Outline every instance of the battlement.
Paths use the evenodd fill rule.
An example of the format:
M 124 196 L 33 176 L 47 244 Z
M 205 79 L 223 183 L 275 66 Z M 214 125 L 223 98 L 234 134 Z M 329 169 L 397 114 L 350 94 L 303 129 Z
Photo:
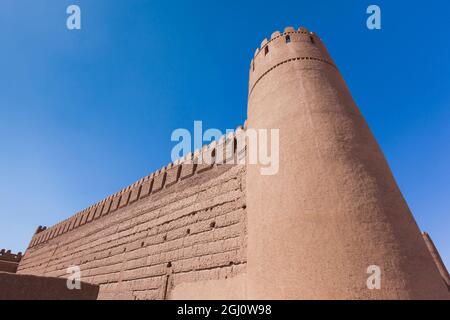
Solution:
M 17 254 L 13 254 L 10 250 L 9 250 L 4 249 L 0 250 L 0 260 L 3 261 L 15 262 L 19 263 L 22 258 L 22 252 L 18 252 Z
M 38 226 L 38 227 L 35 232 L 35 234 L 37 234 L 46 230 L 48 228 L 45 226 Z
M 326 64 L 336 68 L 332 59 L 322 41 L 314 32 L 309 32 L 305 27 L 300 27 L 297 31 L 292 27 L 286 27 L 283 32 L 276 31 L 271 35 L 270 40 L 266 38 L 262 41 L 260 47 L 256 49 L 255 53 L 250 65 L 249 84 L 249 96 L 258 82 L 271 71 L 282 64 L 290 62 L 301 62 L 306 65 Z
M 93 205 L 79 212 L 65 220 L 49 228 L 45 227 L 39 226 L 28 247 L 31 248 L 37 246 L 95 220 L 105 216 L 162 190 L 170 187 L 181 181 L 202 173 L 212 168 L 217 165 L 242 163 L 245 156 L 245 150 L 244 127 L 238 126 L 235 131 L 224 136 L 220 139 L 198 149 L 182 158 L 175 161 L 137 181 L 131 185 L 121 190 Z

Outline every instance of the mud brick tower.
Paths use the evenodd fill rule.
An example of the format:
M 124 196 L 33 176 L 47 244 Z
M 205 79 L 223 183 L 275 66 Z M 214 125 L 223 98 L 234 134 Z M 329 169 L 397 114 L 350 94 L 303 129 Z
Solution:
M 448 274 L 430 238 L 424 239 L 392 175 L 381 150 L 352 98 L 337 68 L 318 36 L 304 29 L 286 28 L 283 33 L 275 32 L 269 41 L 264 40 L 251 63 L 249 85 L 248 117 L 246 126 L 157 171 L 51 227 L 38 227 L 17 269 L 18 275 L 64 278 L 68 277 L 67 268 L 75 264 L 81 271 L 81 281 L 98 286 L 98 299 L 440 299 L 448 299 Z M 251 129 L 279 129 L 280 138 L 279 171 L 276 175 L 265 176 L 261 174 L 260 166 L 241 162 L 252 148 L 250 142 L 242 144 Z M 368 266 L 379 266 L 381 273 L 381 289 L 368 290 Z
M 287 27 L 283 33 L 274 32 L 269 41 L 265 39 L 255 53 L 250 69 L 248 112 L 248 128 L 280 129 L 280 167 L 278 175 L 261 176 L 258 166 L 247 165 L 248 259 L 247 264 L 247 298 L 254 299 L 396 299 L 448 298 L 447 289 L 428 251 L 419 229 L 395 181 L 381 150 L 353 99 L 342 77 L 319 37 L 303 28 L 296 30 Z M 375 264 L 381 268 L 381 290 L 367 290 L 367 267 Z

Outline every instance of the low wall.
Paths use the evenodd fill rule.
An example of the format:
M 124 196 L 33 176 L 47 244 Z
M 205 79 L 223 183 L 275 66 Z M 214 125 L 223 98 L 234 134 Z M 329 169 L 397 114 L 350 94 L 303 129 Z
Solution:
M 82 283 L 80 289 L 69 290 L 65 279 L 57 278 L 41 277 L 29 275 L 22 275 L 0 272 L 0 300 L 93 300 L 97 299 L 99 288 L 98 286 L 90 284 Z
M 19 264 L 18 262 L 4 261 L 0 260 L 0 272 L 16 273 Z

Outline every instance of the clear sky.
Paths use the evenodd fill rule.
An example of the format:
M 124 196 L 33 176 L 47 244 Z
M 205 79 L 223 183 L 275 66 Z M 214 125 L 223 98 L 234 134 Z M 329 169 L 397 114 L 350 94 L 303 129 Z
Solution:
M 194 120 L 202 120 L 205 128 L 232 129 L 245 121 L 249 63 L 257 46 L 276 29 L 282 31 L 286 26 L 305 26 L 322 37 L 347 82 L 356 101 L 382 147 L 403 192 L 421 229 L 430 233 L 446 263 L 450 267 L 450 48 L 449 1 L 387 1 L 285 0 L 281 2 L 244 1 L 46 0 L 1 0 L 0 8 L 0 248 L 24 251 L 38 224 L 50 226 L 113 193 L 170 162 L 170 152 L 175 143 L 170 140 L 172 131 L 177 128 L 192 129 Z M 382 31 L 371 31 L 366 28 L 366 7 L 377 3 L 382 9 Z M 80 5 L 82 12 L 82 30 L 69 31 L 66 27 L 66 7 L 71 4 Z

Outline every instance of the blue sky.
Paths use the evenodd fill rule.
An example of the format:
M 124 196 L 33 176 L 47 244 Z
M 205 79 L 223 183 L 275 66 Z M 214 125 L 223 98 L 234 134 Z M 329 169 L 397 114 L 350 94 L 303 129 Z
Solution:
M 175 128 L 193 128 L 193 120 L 202 120 L 205 128 L 233 129 L 245 121 L 249 63 L 256 47 L 275 30 L 282 30 L 287 26 L 305 26 L 322 37 L 347 82 L 356 101 L 382 147 L 403 192 L 421 229 L 430 232 L 448 267 L 450 263 L 450 149 L 450 43 L 448 19 L 449 1 L 337 1 L 333 0 L 268 2 L 260 1 L 235 1 L 53 0 L 3 0 L 0 4 L 0 216 L 1 222 L 0 247 L 24 251 L 37 225 L 52 225 L 170 162 L 170 152 L 175 143 L 169 140 Z M 80 5 L 82 12 L 82 31 L 69 31 L 66 27 L 66 7 L 71 4 Z M 366 7 L 377 3 L 382 9 L 382 31 L 369 31 L 366 27 Z

